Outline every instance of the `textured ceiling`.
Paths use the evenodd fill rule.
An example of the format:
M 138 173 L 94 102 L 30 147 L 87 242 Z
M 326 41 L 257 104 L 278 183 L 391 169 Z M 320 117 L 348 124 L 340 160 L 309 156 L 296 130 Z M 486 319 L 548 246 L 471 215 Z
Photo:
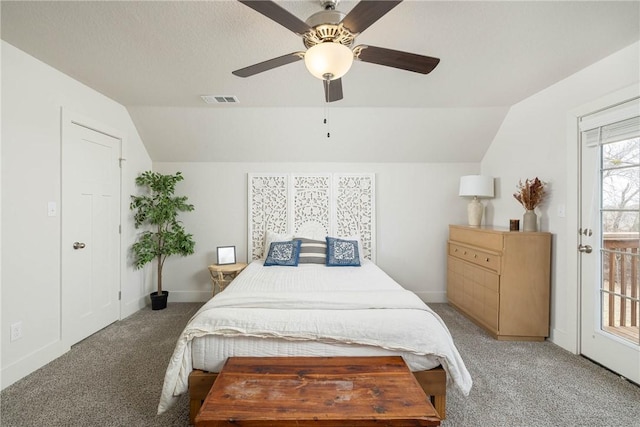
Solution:
M 281 149 L 289 138 L 313 140 L 324 136 L 323 128 L 313 125 L 326 115 L 321 82 L 309 74 L 301 61 L 247 78 L 232 76 L 231 71 L 268 59 L 304 49 L 301 39 L 290 31 L 234 0 L 222 1 L 128 1 L 20 2 L 2 1 L 2 39 L 126 106 L 155 161 L 318 161 L 479 161 L 511 105 L 640 39 L 640 2 L 592 1 L 588 2 L 548 1 L 520 2 L 404 1 L 359 36 L 355 42 L 440 57 L 441 62 L 431 74 L 423 75 L 357 61 L 343 79 L 344 99 L 331 104 L 328 112 L 333 119 L 332 142 L 351 143 L 343 157 L 299 148 L 283 155 Z M 286 9 L 303 20 L 321 9 L 317 1 L 277 1 Z M 199 97 L 206 94 L 238 96 L 239 105 L 205 105 Z M 388 153 L 389 135 L 398 141 L 389 158 L 377 153 Z M 347 13 L 357 2 L 342 1 L 337 8 Z M 476 135 L 473 147 L 467 147 L 469 135 Z

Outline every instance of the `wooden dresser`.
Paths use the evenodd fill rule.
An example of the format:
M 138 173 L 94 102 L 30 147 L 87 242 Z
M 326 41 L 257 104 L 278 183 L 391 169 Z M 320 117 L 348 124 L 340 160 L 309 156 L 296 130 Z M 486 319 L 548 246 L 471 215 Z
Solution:
M 476 323 L 486 329 L 498 340 L 520 340 L 543 341 L 549 334 L 550 290 L 551 234 L 546 232 L 511 232 L 506 229 L 494 227 L 473 227 L 450 224 L 449 231 L 448 252 L 447 295 L 449 303 L 465 314 Z

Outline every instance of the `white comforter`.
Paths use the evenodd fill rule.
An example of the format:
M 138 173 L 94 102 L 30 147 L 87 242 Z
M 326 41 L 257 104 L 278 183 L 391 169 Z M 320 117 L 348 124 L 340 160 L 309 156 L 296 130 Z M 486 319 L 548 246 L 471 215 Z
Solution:
M 372 263 L 368 262 L 359 268 L 330 267 L 305 265 L 297 268 L 285 267 L 263 267 L 261 261 L 254 261 L 226 290 L 210 300 L 192 318 L 179 338 L 166 372 L 158 413 L 162 413 L 172 405 L 179 395 L 187 391 L 188 376 L 192 369 L 191 343 L 194 338 L 212 335 L 231 337 L 252 337 L 372 346 L 419 356 L 435 357 L 448 373 L 448 377 L 466 396 L 473 382 L 442 320 L 413 293 L 402 288 Z M 293 281 L 286 277 L 299 276 Z

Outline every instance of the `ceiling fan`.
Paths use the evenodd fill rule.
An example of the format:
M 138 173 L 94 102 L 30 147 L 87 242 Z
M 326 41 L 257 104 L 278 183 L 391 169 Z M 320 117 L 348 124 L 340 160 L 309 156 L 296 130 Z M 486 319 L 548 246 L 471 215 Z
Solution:
M 312 15 L 304 22 L 271 0 L 237 0 L 302 37 L 307 50 L 291 53 L 246 67 L 232 72 L 235 76 L 248 77 L 281 66 L 304 59 L 307 69 L 316 77 L 324 81 L 325 102 L 337 101 L 343 98 L 341 77 L 349 70 L 354 59 L 362 61 L 424 74 L 431 72 L 438 64 L 440 60 L 436 58 L 384 48 L 367 45 L 352 46 L 356 37 L 401 2 L 403 0 L 361 0 L 347 15 L 334 9 L 339 0 L 319 0 L 323 10 Z

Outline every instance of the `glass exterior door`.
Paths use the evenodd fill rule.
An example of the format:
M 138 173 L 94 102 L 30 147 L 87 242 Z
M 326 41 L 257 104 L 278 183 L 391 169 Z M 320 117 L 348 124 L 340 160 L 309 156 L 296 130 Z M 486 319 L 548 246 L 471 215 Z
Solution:
M 581 143 L 581 213 L 580 228 L 581 302 L 581 353 L 636 383 L 640 383 L 640 275 L 639 271 L 640 221 L 640 137 L 608 138 L 604 135 L 596 144 L 585 144 L 585 137 Z

